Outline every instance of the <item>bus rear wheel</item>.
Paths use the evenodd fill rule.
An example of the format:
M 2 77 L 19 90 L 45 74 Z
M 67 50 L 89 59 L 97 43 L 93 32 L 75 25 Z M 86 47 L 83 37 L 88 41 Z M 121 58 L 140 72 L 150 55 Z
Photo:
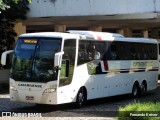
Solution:
M 139 84 L 138 83 L 134 83 L 132 90 L 132 93 L 133 97 L 138 97 L 140 93 L 139 86 Z
M 86 91 L 84 88 L 82 88 L 78 91 L 76 101 L 76 107 L 78 108 L 82 107 L 85 103 L 87 98 Z
M 141 96 L 145 95 L 147 90 L 147 86 L 146 82 L 142 82 L 142 83 L 140 87 L 140 94 Z

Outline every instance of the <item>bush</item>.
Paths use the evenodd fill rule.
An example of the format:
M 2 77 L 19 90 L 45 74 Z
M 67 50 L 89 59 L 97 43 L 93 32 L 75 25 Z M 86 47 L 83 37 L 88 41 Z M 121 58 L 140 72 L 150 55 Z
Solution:
M 160 102 L 155 103 L 151 102 L 145 102 L 141 103 L 140 102 L 136 103 L 130 104 L 129 105 L 122 107 L 119 108 L 118 117 L 117 115 L 118 119 L 119 120 L 159 120 L 160 118 Z

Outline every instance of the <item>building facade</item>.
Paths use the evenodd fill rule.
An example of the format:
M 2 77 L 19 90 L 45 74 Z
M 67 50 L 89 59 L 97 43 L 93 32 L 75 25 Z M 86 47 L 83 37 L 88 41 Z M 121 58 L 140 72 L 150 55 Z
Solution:
M 28 19 L 24 21 L 19 21 L 15 27 L 16 32 L 17 31 L 18 35 L 22 33 L 28 32 L 55 31 L 59 31 L 63 32 L 70 29 L 75 30 L 75 29 L 82 30 L 104 31 L 107 32 L 119 33 L 127 37 L 149 37 L 159 39 L 160 37 L 160 0 L 33 0 L 29 6 L 31 11 L 28 14 Z

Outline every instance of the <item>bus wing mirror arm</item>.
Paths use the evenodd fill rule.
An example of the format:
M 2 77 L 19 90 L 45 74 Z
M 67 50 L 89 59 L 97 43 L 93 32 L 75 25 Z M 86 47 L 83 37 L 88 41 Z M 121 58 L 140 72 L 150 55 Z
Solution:
M 14 50 L 10 50 L 3 52 L 1 56 L 1 63 L 2 65 L 6 65 L 6 62 L 7 54 L 13 53 Z
M 62 54 L 63 56 L 64 52 L 59 52 L 55 54 L 54 61 L 54 67 L 56 67 L 60 65 L 62 58 Z

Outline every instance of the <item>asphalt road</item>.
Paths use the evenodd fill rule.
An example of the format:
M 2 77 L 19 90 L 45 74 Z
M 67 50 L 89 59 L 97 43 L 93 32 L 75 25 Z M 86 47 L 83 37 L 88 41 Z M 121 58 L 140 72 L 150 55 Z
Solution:
M 156 90 L 148 92 L 145 96 L 134 98 L 130 95 L 124 95 L 112 97 L 108 97 L 106 98 L 93 100 L 87 101 L 86 105 L 79 109 L 75 108 L 74 105 L 74 104 L 54 105 L 39 105 L 28 103 L 13 102 L 9 100 L 9 96 L 8 91 L 1 91 L 0 96 L 0 112 L 5 112 L 5 111 L 9 112 L 26 113 L 42 113 L 40 114 L 44 117 L 114 117 L 117 115 L 119 107 L 136 102 L 151 101 L 157 102 L 155 101 L 160 101 L 160 84 L 158 84 L 158 88 Z

